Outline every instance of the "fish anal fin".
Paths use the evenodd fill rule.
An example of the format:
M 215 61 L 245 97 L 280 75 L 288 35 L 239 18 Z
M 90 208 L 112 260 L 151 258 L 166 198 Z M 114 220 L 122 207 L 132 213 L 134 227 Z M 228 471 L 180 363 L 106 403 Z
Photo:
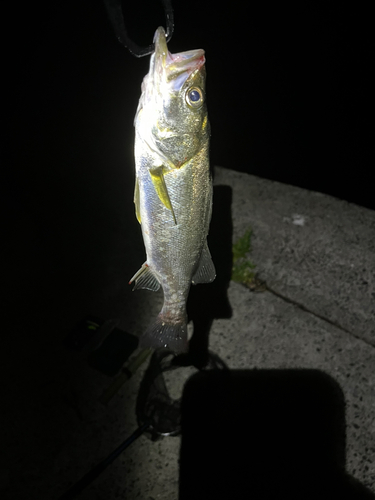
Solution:
M 134 285 L 133 291 L 137 289 L 147 289 L 152 291 L 156 291 L 160 289 L 160 284 L 158 280 L 150 268 L 147 263 L 144 263 L 140 269 L 137 272 L 131 279 L 128 284 L 135 282 L 135 287 Z
M 138 178 L 136 178 L 134 194 L 134 201 L 135 207 L 136 217 L 139 223 L 141 224 L 140 205 L 139 185 Z
M 149 170 L 152 181 L 156 192 L 160 200 L 167 209 L 171 210 L 172 214 L 175 224 L 177 224 L 176 218 L 165 181 L 164 176 L 163 167 L 161 166 Z
M 216 271 L 208 248 L 207 241 L 206 241 L 203 247 L 198 267 L 192 279 L 192 284 L 207 283 L 211 283 L 215 279 L 216 275 Z

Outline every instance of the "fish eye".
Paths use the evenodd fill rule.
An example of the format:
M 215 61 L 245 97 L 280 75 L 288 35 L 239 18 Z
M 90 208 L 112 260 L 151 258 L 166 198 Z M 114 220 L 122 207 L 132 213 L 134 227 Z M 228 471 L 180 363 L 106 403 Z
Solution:
M 201 107 L 203 103 L 203 93 L 200 88 L 196 87 L 190 87 L 186 92 L 185 97 L 186 101 L 189 106 L 189 107 L 194 108 L 196 109 Z

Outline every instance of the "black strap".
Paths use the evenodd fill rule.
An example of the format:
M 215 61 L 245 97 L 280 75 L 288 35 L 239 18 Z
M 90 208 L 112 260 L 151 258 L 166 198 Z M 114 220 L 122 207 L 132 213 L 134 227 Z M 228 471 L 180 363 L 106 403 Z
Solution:
M 108 15 L 115 32 L 117 38 L 121 44 L 128 48 L 128 49 L 135 57 L 142 57 L 151 54 L 154 50 L 154 44 L 144 47 L 139 46 L 129 38 L 125 25 L 121 4 L 121 0 L 103 0 L 107 9 Z M 174 32 L 174 20 L 173 9 L 171 4 L 171 0 L 161 0 L 165 13 L 167 27 L 166 30 L 166 41 L 169 42 Z

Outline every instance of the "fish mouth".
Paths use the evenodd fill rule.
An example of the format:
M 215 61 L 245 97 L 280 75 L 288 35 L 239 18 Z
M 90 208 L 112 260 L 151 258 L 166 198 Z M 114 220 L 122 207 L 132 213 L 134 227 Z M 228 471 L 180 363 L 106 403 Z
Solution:
M 170 169 L 179 168 L 189 159 L 196 150 L 196 144 L 198 140 L 197 133 L 189 131 L 189 126 L 184 126 L 185 122 L 184 117 L 180 117 L 181 113 L 180 104 L 185 102 L 185 90 L 189 89 L 190 82 L 196 81 L 197 72 L 202 74 L 199 80 L 204 92 L 204 67 L 205 61 L 204 50 L 199 49 L 173 54 L 168 51 L 164 28 L 160 27 L 155 32 L 154 41 L 155 49 L 150 59 L 149 71 L 142 82 L 142 94 L 138 104 L 134 122 L 138 135 L 147 146 L 164 166 Z M 171 151 L 175 151 L 172 155 Z
M 188 77 L 194 72 L 201 69 L 205 65 L 204 49 L 196 49 L 175 54 L 169 53 L 167 46 L 165 32 L 163 27 L 159 27 L 156 31 L 154 37 L 155 50 L 154 55 L 154 78 L 156 77 L 159 82 L 164 81 L 168 83 L 174 82 L 173 89 L 175 90 L 179 90 Z

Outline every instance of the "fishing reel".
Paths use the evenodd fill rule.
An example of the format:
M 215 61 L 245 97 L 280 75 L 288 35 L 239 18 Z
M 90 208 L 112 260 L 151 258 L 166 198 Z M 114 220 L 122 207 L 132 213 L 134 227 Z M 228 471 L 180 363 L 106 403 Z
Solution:
M 195 372 L 203 370 L 222 369 L 228 369 L 224 362 L 215 354 L 208 350 L 208 361 L 204 367 L 198 368 L 193 365 L 191 358 L 189 354 L 175 355 L 171 352 L 167 350 L 157 350 L 153 354 L 140 386 L 136 406 L 136 413 L 139 427 L 148 422 L 150 423 L 145 433 L 154 441 L 164 436 L 178 436 L 181 432 L 181 406 L 182 392 L 185 380 Z M 172 385 L 168 380 L 170 372 L 174 372 Z M 172 392 L 176 391 L 180 393 L 178 397 L 174 398 Z M 181 372 L 177 375 L 177 369 Z

